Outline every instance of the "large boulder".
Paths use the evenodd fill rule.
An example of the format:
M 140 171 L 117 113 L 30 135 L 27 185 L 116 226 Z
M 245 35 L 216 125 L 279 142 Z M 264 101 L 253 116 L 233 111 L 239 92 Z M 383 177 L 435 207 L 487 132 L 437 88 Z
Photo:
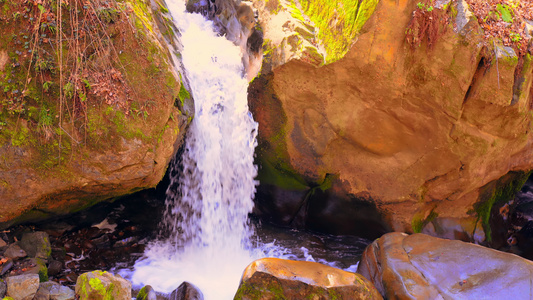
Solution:
M 246 268 L 234 299 L 313 299 L 382 299 L 373 285 L 360 275 L 317 263 L 313 262 L 284 260 L 275 258 L 264 258 L 255 261 Z
M 426 230 L 435 234 L 480 242 L 490 238 L 489 219 L 493 205 L 515 192 L 533 167 L 530 95 L 533 65 L 530 54 L 518 57 L 513 49 L 484 38 L 482 30 L 465 1 L 454 1 L 444 7 L 432 9 L 434 25 L 431 36 L 418 36 L 415 45 L 407 34 L 412 27 L 413 11 L 421 9 L 414 0 L 401 1 L 381 0 L 353 40 L 353 45 L 341 59 L 319 67 L 295 58 L 254 81 L 249 90 L 249 101 L 255 120 L 259 122 L 259 144 L 257 150 L 261 185 L 258 189 L 255 213 L 277 223 L 335 233 L 364 235 L 374 238 L 389 230 L 412 232 Z
M 155 186 L 162 178 L 170 161 L 181 142 L 188 118 L 182 111 L 188 94 L 180 84 L 180 79 L 173 67 L 171 57 L 154 18 L 154 13 L 161 14 L 164 10 L 158 4 L 152 12 L 151 1 L 108 1 L 103 5 L 85 5 L 76 11 L 62 5 L 60 10 L 50 2 L 39 4 L 16 1 L 5 3 L 0 14 L 3 23 L 0 33 L 0 85 L 3 92 L 0 97 L 0 228 L 25 221 L 34 221 L 78 211 L 98 202 Z M 58 26 L 60 18 L 80 20 L 78 24 L 70 22 Z M 172 27 L 166 23 L 167 36 Z M 78 28 L 83 28 L 81 36 L 77 36 Z M 61 39 L 62 46 L 57 46 L 57 38 Z
M 531 280 L 533 272 L 533 263 L 520 257 L 477 245 L 460 241 L 441 239 L 422 234 L 409 235 L 401 233 L 389 233 L 380 238 L 367 247 L 359 264 L 357 272 L 361 274 L 371 281 L 385 298 L 394 299 L 484 299 L 488 297 L 492 299 L 507 299 L 512 294 L 514 299 L 531 299 L 533 287 Z

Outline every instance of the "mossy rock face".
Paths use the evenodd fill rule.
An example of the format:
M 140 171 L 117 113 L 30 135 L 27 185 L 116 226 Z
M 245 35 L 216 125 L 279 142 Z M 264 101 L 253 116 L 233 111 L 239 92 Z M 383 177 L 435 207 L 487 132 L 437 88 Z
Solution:
M 76 282 L 75 292 L 80 300 L 131 300 L 131 283 L 119 276 L 105 271 L 91 271 L 83 274 L 79 276 Z
M 325 213 L 314 221 L 335 220 L 343 211 L 352 213 L 353 218 L 344 222 L 349 225 L 368 220 L 365 215 L 374 215 L 385 228 L 405 232 L 430 232 L 439 236 L 483 242 L 489 235 L 486 219 L 489 205 L 478 212 L 473 206 L 485 200 L 483 187 L 510 172 L 529 171 L 533 169 L 531 154 L 533 150 L 533 115 L 530 108 L 532 73 L 531 56 L 517 57 L 512 51 L 486 39 L 479 24 L 470 20 L 464 24 L 456 24 L 457 2 L 451 2 L 452 8 L 448 10 L 434 8 L 442 20 L 434 20 L 442 31 L 436 39 L 421 38 L 419 44 L 412 46 L 406 40 L 406 31 L 411 25 L 418 1 L 379 1 L 357 35 L 357 40 L 340 60 L 320 66 L 292 60 L 255 79 L 249 90 L 250 108 L 259 125 L 257 160 L 259 166 L 259 198 L 265 190 L 269 200 L 255 199 L 259 203 L 275 203 L 280 209 L 269 214 L 276 216 L 279 211 L 303 202 L 312 188 L 320 185 L 329 173 L 338 177 L 329 191 L 315 200 Z M 350 207 L 375 207 L 375 213 L 357 214 Z M 300 1 L 301 10 L 308 11 L 315 5 L 311 0 L 307 6 Z M 284 219 L 275 217 L 279 224 L 287 225 Z M 360 228 L 373 228 L 368 223 Z M 332 13 L 324 8 L 324 15 Z M 371 2 L 360 2 L 361 7 Z M 285 13 L 281 9 L 276 16 Z
M 374 12 L 379 0 L 299 0 L 273 1 L 254 1 L 259 13 L 259 19 L 264 31 L 264 43 L 263 48 L 265 55 L 262 72 L 267 73 L 273 69 L 291 60 L 299 60 L 317 67 L 337 61 L 344 57 L 356 40 L 366 22 Z
M 90 6 L 74 0 L 58 8 L 52 1 L 38 6 L 23 2 L 7 1 L 0 3 L 0 17 L 5 20 L 0 32 L 0 144 L 0 205 L 5 208 L 0 213 L 0 227 L 6 227 L 14 223 L 39 220 L 80 210 L 101 201 L 155 186 L 163 176 L 169 162 L 181 142 L 189 118 L 180 110 L 190 99 L 182 89 L 180 79 L 173 67 L 165 42 L 159 39 L 161 25 L 167 37 L 172 27 L 165 20 L 163 5 L 153 11 L 149 1 L 90 1 Z M 84 35 L 79 38 L 69 38 L 78 27 Z

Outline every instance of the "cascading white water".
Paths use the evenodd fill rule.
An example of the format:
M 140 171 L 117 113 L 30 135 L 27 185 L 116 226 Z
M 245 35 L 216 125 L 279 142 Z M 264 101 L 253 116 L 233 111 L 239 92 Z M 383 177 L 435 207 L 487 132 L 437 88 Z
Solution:
M 213 31 L 212 22 L 205 20 L 202 15 L 185 13 L 185 4 L 179 0 L 171 0 L 166 2 L 180 32 L 183 48 L 181 55 L 195 103 L 195 114 L 186 139 L 182 163 L 183 171 L 171 183 L 167 192 L 167 209 L 163 223 L 172 232 L 170 239 L 149 246 L 144 258 L 136 263 L 131 279 L 134 285 L 151 284 L 159 292 L 170 292 L 186 280 L 199 287 L 207 300 L 222 299 L 232 299 L 237 288 L 242 271 L 254 258 L 249 245 L 249 238 L 252 232 L 248 224 L 248 213 L 252 210 L 257 170 L 253 163 L 253 157 L 256 140 L 257 125 L 247 108 L 247 80 L 242 78 L 243 69 L 240 48 Z

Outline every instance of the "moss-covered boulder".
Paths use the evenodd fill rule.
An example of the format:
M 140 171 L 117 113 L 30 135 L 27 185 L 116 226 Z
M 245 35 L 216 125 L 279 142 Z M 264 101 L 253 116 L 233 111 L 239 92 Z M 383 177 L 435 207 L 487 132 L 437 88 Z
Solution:
M 131 300 L 131 283 L 118 275 L 114 275 L 105 271 L 91 271 L 83 274 L 79 276 L 76 282 L 75 292 L 80 300 L 102 300 L 106 299 L 123 300 Z
M 359 274 L 348 272 L 328 266 L 313 262 L 284 260 L 275 258 L 265 258 L 254 261 L 246 268 L 234 299 L 252 299 L 256 300 L 261 299 L 382 299 L 375 287 L 365 278 Z
M 272 216 L 270 211 L 281 212 L 283 225 L 295 224 L 299 213 L 304 215 L 303 227 L 314 230 L 356 234 L 376 228 L 408 232 L 419 231 L 431 223 L 450 227 L 444 231 L 466 240 L 484 241 L 487 228 L 486 212 L 492 209 L 480 203 L 494 203 L 490 198 L 494 189 L 488 191 L 489 183 L 496 181 L 509 172 L 527 172 L 533 168 L 532 145 L 531 83 L 533 78 L 530 53 L 523 54 L 486 37 L 465 1 L 453 1 L 438 7 L 427 7 L 416 1 L 387 1 L 378 1 L 374 12 L 360 29 L 352 46 L 341 60 L 319 67 L 300 60 L 292 60 L 255 80 L 250 88 L 249 101 L 254 117 L 260 124 L 258 153 L 260 185 L 256 208 L 256 214 Z M 329 189 L 318 189 L 328 177 L 333 179 Z M 372 233 L 377 238 L 379 231 Z
M 161 3 L 152 8 L 150 1 L 72 1 L 62 1 L 59 8 L 56 1 L 0 1 L 0 16 L 3 24 L 0 30 L 0 204 L 0 227 L 5 227 L 17 222 L 36 220 L 77 211 L 101 201 L 155 186 L 163 176 L 170 160 L 180 143 L 188 118 L 182 111 L 187 95 L 173 66 L 165 43 L 160 37 L 171 35 L 172 27 L 164 13 L 168 12 Z

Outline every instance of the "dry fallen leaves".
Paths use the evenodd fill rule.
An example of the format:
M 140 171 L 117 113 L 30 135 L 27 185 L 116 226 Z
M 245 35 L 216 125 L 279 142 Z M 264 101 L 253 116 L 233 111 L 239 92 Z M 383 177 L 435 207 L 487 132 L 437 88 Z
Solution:
M 501 40 L 505 46 L 513 47 L 520 55 L 524 55 L 528 50 L 528 46 L 532 37 L 526 33 L 526 20 L 530 21 L 533 20 L 533 0 L 466 0 L 470 6 L 480 25 L 483 29 L 485 33 L 485 39 L 496 38 Z

